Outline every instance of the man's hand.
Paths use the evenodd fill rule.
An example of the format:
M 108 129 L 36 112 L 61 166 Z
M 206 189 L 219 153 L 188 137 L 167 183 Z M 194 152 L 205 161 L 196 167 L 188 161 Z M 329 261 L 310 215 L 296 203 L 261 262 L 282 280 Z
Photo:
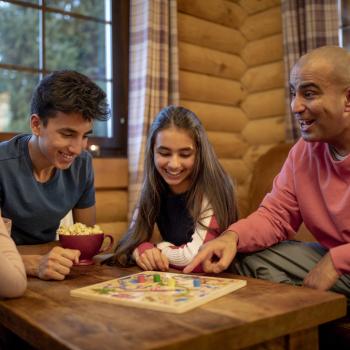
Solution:
M 215 239 L 210 241 L 206 243 L 201 247 L 199 252 L 189 265 L 187 265 L 183 271 L 185 273 L 190 273 L 198 265 L 202 262 L 202 267 L 205 272 L 210 273 L 219 273 L 228 268 L 228 267 L 236 255 L 237 249 L 238 237 L 236 233 L 231 231 L 226 231 Z
M 27 274 L 28 275 L 37 277 L 44 280 L 63 280 L 70 272 L 72 265 L 79 262 L 80 251 L 77 250 L 67 249 L 57 246 L 45 255 L 22 255 Z
M 169 269 L 169 262 L 167 258 L 158 248 L 155 247 L 151 249 L 146 249 L 140 256 L 137 251 L 136 249 L 136 255 L 135 259 L 138 266 L 139 266 L 144 270 L 153 270 L 168 271 Z
M 329 253 L 327 253 L 306 276 L 303 282 L 304 286 L 320 290 L 328 290 L 335 284 L 337 280 L 340 276 L 336 271 Z

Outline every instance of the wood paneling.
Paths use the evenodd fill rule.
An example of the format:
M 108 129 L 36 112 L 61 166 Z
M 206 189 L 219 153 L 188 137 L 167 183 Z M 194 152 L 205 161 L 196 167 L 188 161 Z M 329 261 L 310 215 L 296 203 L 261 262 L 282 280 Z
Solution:
M 126 158 L 93 158 L 93 164 L 95 175 L 95 188 L 98 189 L 107 189 L 105 188 L 119 189 L 123 188 L 126 189 L 128 185 L 128 167 Z
M 270 90 L 256 93 L 248 95 L 241 105 L 244 111 L 249 119 L 263 118 L 267 117 L 284 115 L 285 111 L 285 101 L 284 99 L 285 93 L 284 89 L 280 88 L 282 89 Z
M 253 67 L 247 70 L 242 79 L 242 83 L 245 89 L 249 93 L 284 87 L 284 65 L 282 61 L 278 61 L 270 64 Z
M 216 153 L 219 158 L 242 158 L 249 146 L 242 138 L 240 135 L 231 133 L 220 132 L 216 132 L 208 131 L 208 137 L 214 148 Z
M 201 121 L 206 130 L 215 131 L 220 131 L 237 133 L 241 132 L 247 123 L 248 119 L 244 113 L 241 108 L 200 102 L 185 100 L 181 100 L 180 103 L 183 106 L 187 108 L 195 113 Z
M 235 80 L 239 80 L 246 70 L 246 65 L 242 59 L 237 55 L 224 53 L 216 50 L 210 49 L 204 47 L 183 42 L 179 42 L 179 59 L 180 69 L 195 72 L 207 74 L 219 77 L 227 78 Z
M 235 3 L 219 0 L 214 0 L 206 1 L 204 5 L 203 0 L 178 0 L 177 2 L 179 11 L 185 13 L 192 15 L 196 17 L 217 23 L 225 26 L 230 27 L 237 29 L 241 24 L 244 20 L 247 15 L 245 10 L 240 6 Z
M 244 99 L 244 95 L 240 83 L 234 80 L 224 79 L 196 73 L 184 71 L 180 71 L 179 77 L 180 97 L 182 99 L 214 103 L 234 106 Z
M 263 39 L 253 41 L 248 43 L 243 49 L 241 53 L 241 56 L 246 64 L 250 67 L 283 60 L 283 45 L 282 34 L 275 34 L 277 35 L 267 37 Z
M 247 140 L 249 144 L 254 145 L 268 144 L 277 143 L 284 141 L 286 132 L 285 127 L 284 117 L 270 117 L 272 118 L 254 120 L 250 121 L 244 129 L 242 135 Z
M 274 7 L 280 5 L 281 1 L 279 0 L 231 0 L 229 1 L 237 3 L 250 15 L 264 11 L 272 7 Z
M 249 175 L 250 171 L 242 159 L 220 158 L 220 162 L 229 175 L 234 179 L 236 184 L 243 184 L 246 180 Z
M 201 46 L 211 48 L 215 50 L 236 54 L 240 52 L 246 43 L 246 40 L 238 30 L 233 29 L 188 15 L 179 13 L 178 16 L 178 36 L 179 40 Z
M 244 35 L 249 41 L 256 40 L 282 32 L 282 23 L 281 12 L 280 7 L 276 7 L 266 11 L 247 17 L 240 29 Z

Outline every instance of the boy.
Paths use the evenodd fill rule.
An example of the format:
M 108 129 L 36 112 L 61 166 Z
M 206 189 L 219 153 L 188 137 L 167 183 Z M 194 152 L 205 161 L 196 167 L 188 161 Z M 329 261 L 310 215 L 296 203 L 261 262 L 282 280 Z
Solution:
M 49 242 L 55 240 L 56 231 L 62 218 L 72 209 L 74 222 L 81 222 L 90 226 L 95 224 L 95 194 L 93 185 L 94 181 L 91 156 L 85 151 L 88 136 L 92 131 L 94 120 L 106 120 L 110 114 L 106 99 L 106 94 L 93 82 L 85 76 L 75 71 L 64 70 L 54 72 L 43 79 L 36 88 L 32 96 L 30 125 L 32 133 L 18 135 L 12 139 L 0 144 L 0 203 L 2 215 L 12 220 L 12 237 L 17 244 L 36 244 Z M 79 251 L 55 247 L 46 255 L 22 255 L 27 274 L 44 279 L 64 279 L 73 264 L 79 257 Z

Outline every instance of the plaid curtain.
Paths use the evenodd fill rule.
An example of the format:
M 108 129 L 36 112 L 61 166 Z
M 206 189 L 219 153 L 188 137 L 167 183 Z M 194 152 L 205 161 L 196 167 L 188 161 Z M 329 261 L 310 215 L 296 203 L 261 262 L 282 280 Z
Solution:
M 339 25 L 338 10 L 338 1 L 334 0 L 282 0 L 283 43 L 284 47 L 285 78 L 286 98 L 286 111 L 287 141 L 292 142 L 296 141 L 299 137 L 299 127 L 297 126 L 290 110 L 289 85 L 289 75 L 290 71 L 300 56 L 311 50 L 324 45 L 339 45 L 338 34 Z
M 177 26 L 177 5 L 176 0 L 130 0 L 130 24 L 129 99 L 128 134 L 129 194 L 129 218 L 137 200 L 142 183 L 145 146 L 150 125 L 158 112 L 164 107 L 170 104 L 178 104 L 179 99 L 178 86 L 178 61 Z

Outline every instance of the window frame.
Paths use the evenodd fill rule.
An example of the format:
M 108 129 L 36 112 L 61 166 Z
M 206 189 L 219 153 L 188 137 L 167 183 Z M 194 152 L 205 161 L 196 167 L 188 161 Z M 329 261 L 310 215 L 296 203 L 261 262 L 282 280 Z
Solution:
M 89 137 L 88 146 L 95 145 L 99 146 L 99 157 L 127 157 L 127 138 L 128 94 L 129 48 L 129 10 L 130 0 L 111 0 L 112 26 L 112 80 L 112 107 L 111 111 L 112 125 L 112 137 Z M 34 69 L 0 63 L 0 68 L 19 71 L 38 72 L 44 75 L 50 73 L 43 65 L 43 69 Z M 6 2 L 16 5 L 38 9 L 42 9 L 48 12 L 51 10 L 45 6 L 45 0 L 42 0 L 42 5 L 34 4 L 26 2 L 14 0 L 6 0 Z M 12 132 L 0 132 L 0 141 L 7 140 L 20 133 Z M 74 12 L 74 17 L 87 19 L 90 16 L 80 15 Z M 55 12 L 65 13 L 66 12 L 55 9 Z M 43 48 L 45 51 L 45 43 Z

